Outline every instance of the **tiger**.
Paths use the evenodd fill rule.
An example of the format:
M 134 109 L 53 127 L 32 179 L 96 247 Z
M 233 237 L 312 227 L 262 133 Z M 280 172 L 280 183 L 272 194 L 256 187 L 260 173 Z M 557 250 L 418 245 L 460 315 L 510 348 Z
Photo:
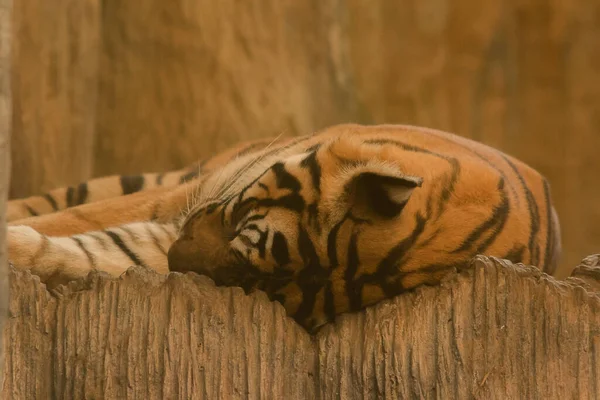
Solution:
M 193 272 L 212 279 L 215 285 L 240 287 L 247 293 L 263 290 L 271 301 L 280 302 L 289 316 L 312 334 L 343 314 L 356 312 L 424 285 L 438 285 L 449 273 L 465 267 L 479 253 L 534 266 L 551 275 L 555 271 L 561 254 L 560 226 L 547 179 L 530 166 L 494 148 L 462 136 L 430 128 L 405 125 L 377 125 L 339 124 L 305 135 L 246 141 L 194 165 L 173 172 L 97 178 L 78 185 L 8 202 L 8 256 L 15 268 L 30 271 L 51 289 L 97 270 L 117 278 L 133 265 L 150 268 L 160 274 Z

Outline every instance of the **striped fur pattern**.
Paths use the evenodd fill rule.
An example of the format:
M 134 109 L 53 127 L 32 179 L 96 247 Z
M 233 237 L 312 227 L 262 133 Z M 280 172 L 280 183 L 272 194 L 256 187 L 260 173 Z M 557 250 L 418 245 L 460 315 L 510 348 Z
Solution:
M 9 223 L 9 258 L 17 267 L 30 269 L 51 286 L 100 270 L 118 276 L 130 265 L 143 265 L 162 273 L 191 271 L 209 276 L 217 285 L 240 286 L 247 292 L 262 290 L 285 307 L 288 314 L 312 333 L 341 313 L 356 311 L 424 284 L 436 284 L 451 270 L 464 266 L 479 253 L 537 266 L 550 274 L 556 269 L 560 252 L 560 230 L 548 183 L 539 173 L 518 160 L 482 144 L 444 132 L 408 126 L 379 126 L 339 125 L 308 136 L 242 144 L 204 162 L 191 179 L 182 178 L 190 169 L 171 173 L 173 185 L 156 188 L 157 175 L 145 175 L 133 194 L 119 177 L 111 178 L 114 189 L 95 185 L 99 180 L 85 183 L 87 193 L 98 193 L 83 199 L 104 199 L 81 205 L 66 202 L 68 189 L 50 192 L 56 203 L 76 206 L 42 216 L 42 200 L 51 203 L 46 196 L 14 201 L 14 209 L 26 210 L 30 217 Z
M 197 178 L 201 170 L 201 163 L 181 170 L 167 173 L 153 173 L 137 175 L 110 176 L 96 179 L 73 186 L 56 189 L 41 195 L 9 202 L 7 212 L 8 222 L 52 213 L 73 207 L 115 197 L 123 196 L 142 191 L 158 188 L 171 188 Z

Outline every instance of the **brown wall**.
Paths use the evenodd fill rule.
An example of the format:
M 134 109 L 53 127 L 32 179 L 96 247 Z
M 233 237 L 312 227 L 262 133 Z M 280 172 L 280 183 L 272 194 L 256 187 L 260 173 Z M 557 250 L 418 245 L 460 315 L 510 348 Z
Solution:
M 12 0 L 0 0 L 0 344 L 3 344 L 5 320 L 8 314 L 9 301 L 8 297 L 9 285 L 9 279 L 7 253 L 7 247 L 5 242 L 6 234 L 6 221 L 5 216 L 6 202 L 8 198 L 10 165 L 10 148 L 12 95 L 10 82 L 11 60 L 10 30 L 11 26 Z M 5 354 L 4 345 L 0 350 L 0 376 L 4 377 Z
M 374 0 L 367 2 L 355 0 L 266 0 L 261 2 L 211 1 L 38 0 L 15 3 L 15 70 L 13 81 L 15 103 L 12 196 L 18 196 L 102 174 L 175 168 L 201 158 L 238 140 L 287 132 L 304 133 L 338 122 L 393 122 L 417 124 L 448 130 L 491 144 L 530 163 L 549 178 L 563 227 L 564 275 L 584 256 L 597 251 L 600 240 L 600 187 L 594 179 L 600 171 L 600 159 L 595 153 L 600 144 L 600 16 L 600 0 L 559 2 L 500 0 L 480 3 L 469 0 Z

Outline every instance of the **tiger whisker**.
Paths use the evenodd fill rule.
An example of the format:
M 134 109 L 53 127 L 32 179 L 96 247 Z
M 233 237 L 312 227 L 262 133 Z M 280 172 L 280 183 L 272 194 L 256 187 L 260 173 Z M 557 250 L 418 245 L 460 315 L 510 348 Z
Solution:
M 225 182 L 217 196 L 217 197 L 221 197 L 226 191 L 230 189 L 237 179 L 244 173 L 255 166 L 259 163 L 263 161 L 266 156 L 267 158 L 267 152 L 272 145 L 284 134 L 282 133 L 275 138 L 263 149 L 263 153 L 259 156 L 246 165 L 234 174 L 229 180 Z
M 226 170 L 225 168 L 221 168 L 214 184 L 204 197 L 196 196 L 194 203 L 190 209 L 190 211 L 201 202 L 205 202 L 209 199 L 217 199 L 222 197 L 233 185 L 241 175 L 262 161 L 265 156 L 266 158 L 266 153 L 263 153 L 235 173 L 223 183 L 220 182 L 222 177 Z M 269 143 L 262 151 L 265 152 L 280 138 L 282 134 L 280 134 Z

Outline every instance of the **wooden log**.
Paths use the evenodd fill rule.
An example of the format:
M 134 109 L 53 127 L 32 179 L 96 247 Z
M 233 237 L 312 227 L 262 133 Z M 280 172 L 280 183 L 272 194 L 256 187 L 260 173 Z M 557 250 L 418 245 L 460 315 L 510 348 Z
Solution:
M 10 148 L 12 101 L 12 93 L 10 83 L 11 64 L 12 12 L 12 0 L 0 0 L 0 343 L 2 343 L 3 331 L 8 303 L 8 266 L 5 241 L 6 231 L 6 203 L 8 196 L 10 177 Z M 0 348 L 0 377 L 3 377 L 4 355 L 3 348 Z
M 118 280 L 95 274 L 50 293 L 35 277 L 23 272 L 11 271 L 10 319 L 5 331 L 4 347 L 6 354 L 3 398 L 141 398 L 148 399 L 179 398 L 201 399 L 222 398 L 345 398 L 596 398 L 600 396 L 600 297 L 573 277 L 561 283 L 534 268 L 478 256 L 467 269 L 453 274 L 437 286 L 420 288 L 360 312 L 345 315 L 312 337 L 285 315 L 283 307 L 270 301 L 260 292 L 246 296 L 240 288 L 218 288 L 207 278 L 190 273 L 163 276 L 141 268 L 131 269 Z

